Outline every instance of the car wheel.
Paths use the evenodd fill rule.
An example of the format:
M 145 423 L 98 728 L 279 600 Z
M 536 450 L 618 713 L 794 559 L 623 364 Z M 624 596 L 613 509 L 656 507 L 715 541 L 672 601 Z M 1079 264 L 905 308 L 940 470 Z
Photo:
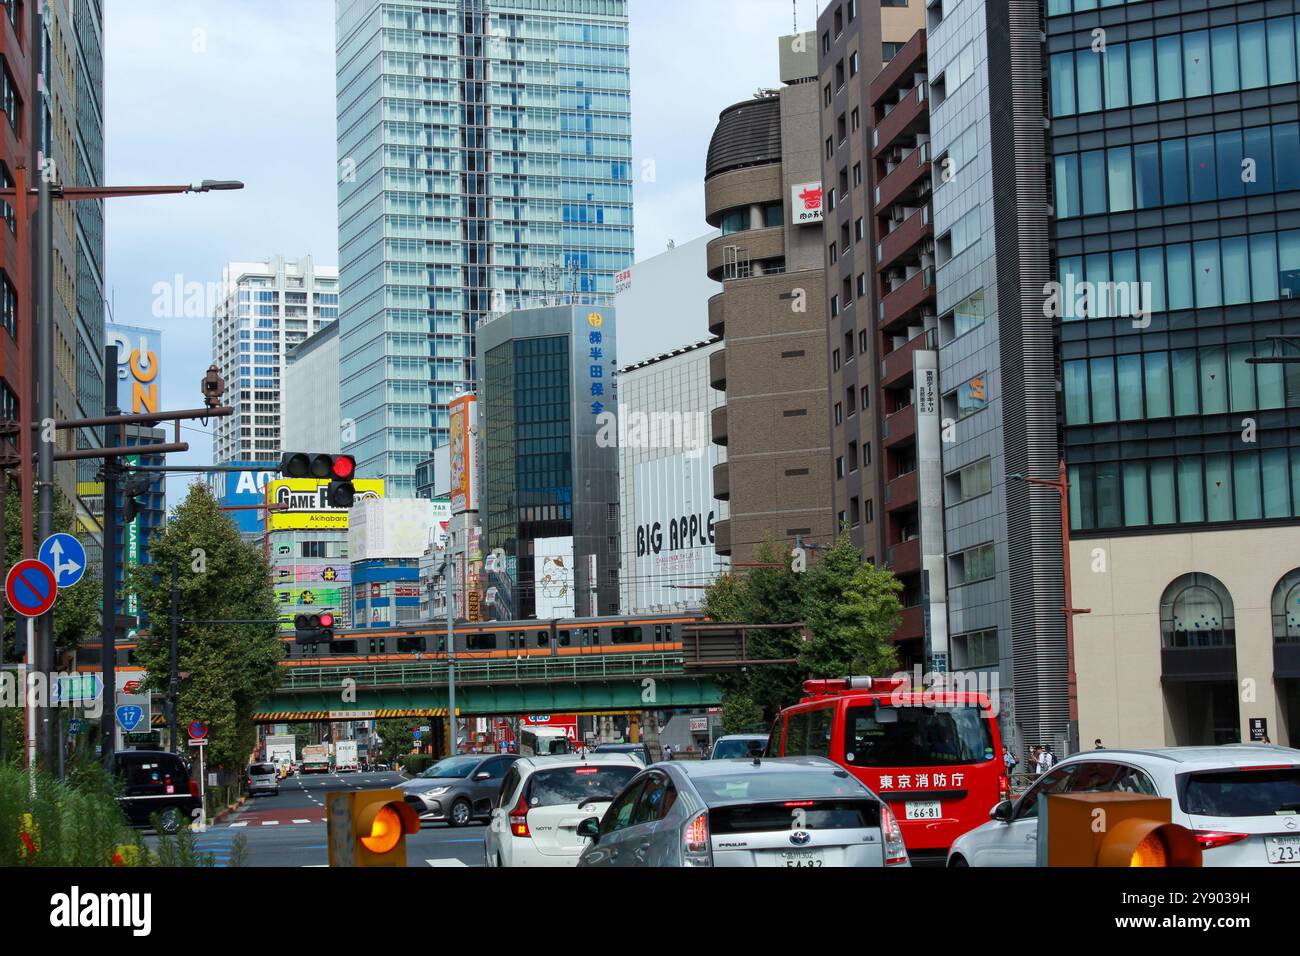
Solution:
M 960 855 L 956 855 L 949 861 L 948 865 L 950 868 L 969 867 L 968 863 L 964 857 Z
M 450 813 L 449 820 L 450 825 L 456 827 L 461 827 L 465 826 L 470 822 L 472 815 L 472 808 L 470 802 L 462 797 L 453 802 Z
M 177 808 L 173 807 L 162 811 L 159 817 L 159 828 L 162 834 L 173 835 L 179 831 L 181 824 L 181 816 L 180 812 Z

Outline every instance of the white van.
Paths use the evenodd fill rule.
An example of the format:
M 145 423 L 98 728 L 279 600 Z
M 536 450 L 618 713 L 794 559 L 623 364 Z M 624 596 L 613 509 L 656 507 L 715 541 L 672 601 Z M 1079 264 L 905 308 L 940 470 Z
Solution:
M 559 727 L 529 726 L 521 729 L 519 733 L 519 755 L 523 757 L 565 755 L 573 751 L 565 729 Z

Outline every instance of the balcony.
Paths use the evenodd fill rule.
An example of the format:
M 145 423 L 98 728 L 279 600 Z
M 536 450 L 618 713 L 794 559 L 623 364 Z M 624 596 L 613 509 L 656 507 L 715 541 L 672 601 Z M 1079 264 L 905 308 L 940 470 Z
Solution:
M 928 99 L 928 82 L 922 81 L 905 95 L 900 102 L 878 121 L 872 132 L 872 148 L 873 158 L 877 158 L 887 149 L 896 145 L 914 142 L 917 134 L 929 129 Z
M 708 331 L 713 335 L 721 337 L 725 335 L 724 330 L 725 325 L 724 318 L 725 311 L 724 294 L 720 292 L 708 299 Z
M 927 181 L 931 171 L 929 143 L 923 143 L 903 157 L 900 163 L 877 183 L 873 193 L 873 206 L 877 214 L 896 202 L 916 199 L 921 193 L 920 186 Z
M 922 639 L 925 635 L 924 605 L 917 605 L 903 609 L 899 625 L 892 639 L 896 641 Z
M 730 556 L 732 552 L 730 525 L 730 519 L 725 519 L 716 522 L 714 526 L 714 535 L 715 539 L 714 546 L 715 553 L 724 556 Z
M 919 573 L 921 569 L 921 557 L 920 538 L 916 537 L 891 546 L 888 550 L 887 558 L 889 566 L 897 576 Z
M 719 282 L 739 278 L 747 278 L 748 264 L 757 260 L 783 259 L 785 255 L 785 236 L 783 227 L 776 226 L 742 231 L 719 236 L 710 241 L 706 249 L 707 271 L 709 278 Z M 728 251 L 731 246 L 735 248 L 734 258 Z M 738 266 L 743 263 L 746 268 L 737 273 Z
M 914 403 L 885 416 L 882 426 L 882 445 L 887 448 L 903 446 L 915 443 L 916 431 L 916 409 Z
M 885 506 L 887 511 L 895 511 L 916 505 L 918 497 L 917 471 L 913 471 L 899 476 L 886 484 L 885 491 Z
M 711 387 L 717 390 L 725 391 L 726 381 L 725 349 L 720 349 L 709 356 L 709 379 Z
M 883 331 L 899 324 L 905 324 L 912 319 L 911 324 L 920 325 L 921 306 L 933 303 L 935 297 L 934 278 L 933 267 L 919 270 L 897 288 L 883 296 L 879 305 L 879 326 Z
M 918 351 L 936 348 L 934 329 L 924 331 L 910 339 L 907 343 L 886 354 L 881 363 L 881 373 L 880 384 L 881 388 L 892 388 L 906 385 L 913 373 L 913 354 Z
M 902 223 L 882 238 L 877 244 L 877 261 L 876 268 L 878 272 L 902 264 L 919 264 L 922 254 L 922 243 L 928 240 L 930 244 L 929 254 L 933 254 L 933 241 L 934 231 L 929 205 L 916 211 Z M 906 263 L 900 262 L 906 255 Z
M 714 444 L 723 446 L 727 445 L 727 416 L 726 405 L 711 409 L 711 439 Z
M 716 500 L 727 501 L 730 497 L 729 474 L 727 462 L 715 464 L 712 471 L 713 489 L 713 496 Z
M 918 30 L 904 46 L 883 68 L 871 82 L 868 91 L 869 101 L 874 104 L 891 91 L 910 84 L 912 76 L 915 72 L 926 69 L 927 37 L 925 30 Z

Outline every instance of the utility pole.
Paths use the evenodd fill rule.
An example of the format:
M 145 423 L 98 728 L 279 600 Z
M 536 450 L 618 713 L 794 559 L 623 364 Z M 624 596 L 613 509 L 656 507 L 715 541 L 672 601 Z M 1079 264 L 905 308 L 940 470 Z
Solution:
M 167 697 L 169 738 L 171 750 L 174 754 L 179 752 L 178 712 L 179 692 L 178 653 L 179 599 L 179 579 L 176 561 L 173 556 L 171 563 L 171 593 L 170 636 L 170 671 Z
M 444 575 L 446 584 L 447 624 L 447 634 L 446 638 L 447 648 L 449 699 L 448 718 L 449 756 L 455 756 L 457 752 L 454 646 L 454 611 L 452 577 L 453 558 L 449 553 L 444 564 Z M 450 541 L 447 548 L 450 550 Z
M 42 169 L 39 174 L 37 220 L 37 290 L 36 416 L 42 427 L 37 444 L 37 542 L 44 542 L 53 532 L 54 436 L 44 428 L 44 423 L 53 418 L 54 404 L 54 334 L 52 269 L 53 245 L 52 202 L 49 170 Z M 36 644 L 32 657 L 39 673 L 49 676 L 53 671 L 53 613 L 51 609 L 36 620 Z M 52 768 L 59 743 L 52 734 L 50 701 L 46 699 L 40 704 L 37 715 L 38 739 L 38 755 L 45 767 Z
M 101 741 L 103 758 L 107 763 L 115 749 L 116 674 L 115 669 L 117 544 L 116 539 L 116 481 L 119 464 L 116 458 L 106 457 L 104 461 L 103 536 L 101 638 L 103 712 L 101 716 Z M 104 408 L 106 416 L 118 414 L 117 399 L 117 345 L 111 344 L 104 348 Z M 121 430 L 110 426 L 106 431 L 106 437 Z

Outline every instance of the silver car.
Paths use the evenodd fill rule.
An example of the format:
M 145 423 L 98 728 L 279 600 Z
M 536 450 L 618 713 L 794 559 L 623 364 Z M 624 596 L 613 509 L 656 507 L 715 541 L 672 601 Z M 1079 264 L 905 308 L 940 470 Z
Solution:
M 768 734 L 738 734 L 721 736 L 714 742 L 707 759 L 726 759 L 752 757 L 756 755 L 761 756 L 766 750 L 768 739 Z
M 591 840 L 577 862 L 579 866 L 856 867 L 908 866 L 909 862 L 898 824 L 888 806 L 847 771 L 821 757 L 660 762 L 639 773 L 613 800 L 601 819 L 593 816 L 581 822 L 576 833 Z
M 246 772 L 246 788 L 250 797 L 262 794 L 278 795 L 280 791 L 279 780 L 279 768 L 275 763 L 263 762 L 248 765 Z
M 948 866 L 1035 867 L 1039 854 L 1038 797 L 1043 794 L 1118 791 L 1170 798 L 1172 822 L 1192 830 L 1201 846 L 1203 867 L 1300 865 L 1300 751 L 1263 743 L 1136 750 L 1101 749 L 1072 755 L 1041 776 L 1017 801 L 1005 801 L 992 808 L 990 821 L 959 837 L 949 851 Z

